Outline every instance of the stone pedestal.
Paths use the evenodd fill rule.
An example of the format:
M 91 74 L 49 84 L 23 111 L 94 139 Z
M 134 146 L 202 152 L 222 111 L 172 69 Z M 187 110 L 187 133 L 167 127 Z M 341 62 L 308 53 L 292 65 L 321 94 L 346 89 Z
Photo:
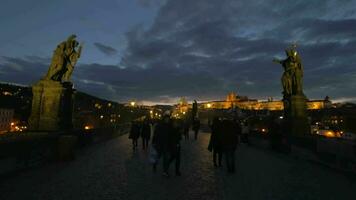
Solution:
M 41 80 L 32 86 L 33 97 L 31 114 L 29 120 L 29 129 L 39 131 L 59 131 L 72 129 L 72 118 L 74 95 L 75 90 L 73 88 L 73 84 L 69 82 L 62 83 L 57 81 L 47 80 Z
M 307 116 L 307 103 L 306 105 L 307 100 L 305 96 L 303 95 L 292 95 L 291 97 L 284 99 L 284 110 L 285 116 L 290 127 L 291 133 L 293 135 L 300 135 L 298 136 L 310 134 L 310 129 Z

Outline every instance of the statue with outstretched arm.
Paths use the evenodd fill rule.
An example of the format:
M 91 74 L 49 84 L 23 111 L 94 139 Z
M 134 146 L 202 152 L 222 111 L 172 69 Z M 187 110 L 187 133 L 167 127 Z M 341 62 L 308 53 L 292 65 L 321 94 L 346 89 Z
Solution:
M 288 68 L 286 58 L 286 60 L 280 60 L 275 58 L 274 60 L 273 58 L 273 62 L 277 63 L 282 65 L 284 70 L 283 74 L 281 78 L 281 82 L 283 87 L 283 93 L 284 97 L 290 96 L 292 93 L 292 81 L 291 72 Z

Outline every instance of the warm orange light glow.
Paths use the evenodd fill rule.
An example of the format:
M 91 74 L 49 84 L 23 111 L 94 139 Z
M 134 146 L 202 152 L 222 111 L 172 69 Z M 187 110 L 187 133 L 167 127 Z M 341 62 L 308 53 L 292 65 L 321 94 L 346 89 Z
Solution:
M 83 128 L 86 130 L 94 129 L 93 128 L 93 126 L 89 125 L 87 125 Z
M 131 102 L 130 103 L 131 106 L 135 106 L 136 104 L 137 103 L 133 101 Z
M 334 132 L 330 131 L 327 131 L 325 135 L 325 136 L 330 137 L 335 137 L 335 136 Z
M 211 108 L 212 106 L 209 102 L 207 105 L 207 108 Z
M 16 124 L 13 122 L 12 121 L 10 125 L 13 126 Z

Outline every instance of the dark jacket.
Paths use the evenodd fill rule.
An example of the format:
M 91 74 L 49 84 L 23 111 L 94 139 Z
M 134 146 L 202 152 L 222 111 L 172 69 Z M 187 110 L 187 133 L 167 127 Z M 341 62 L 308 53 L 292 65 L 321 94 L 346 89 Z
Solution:
M 196 131 L 200 129 L 200 120 L 199 119 L 195 119 L 193 122 L 192 128 L 195 132 Z
M 138 139 L 140 135 L 140 127 L 138 123 L 134 122 L 133 122 L 131 126 L 129 137 L 129 139 Z
M 239 142 L 239 134 L 241 133 L 241 129 L 239 125 L 239 124 L 229 120 L 224 120 L 221 125 L 222 126 L 221 130 L 222 136 L 222 142 L 223 150 L 236 150 L 238 142 Z
M 152 143 L 158 151 L 163 151 L 161 152 L 168 151 L 169 147 L 170 134 L 173 132 L 173 126 L 171 121 L 167 122 L 162 121 L 158 123 L 155 129 L 154 135 L 152 141 Z
M 175 153 L 179 150 L 180 146 L 181 135 L 181 131 L 180 127 L 173 127 L 172 132 L 169 133 L 168 138 L 168 151 L 171 153 Z
M 221 121 L 217 119 L 214 119 L 213 123 L 211 125 L 211 135 L 209 144 L 208 149 L 210 151 L 221 151 L 222 149 L 222 132 L 221 127 L 222 129 L 221 122 Z
M 146 139 L 150 139 L 151 135 L 151 127 L 149 122 L 144 122 L 142 126 L 141 135 L 141 137 Z

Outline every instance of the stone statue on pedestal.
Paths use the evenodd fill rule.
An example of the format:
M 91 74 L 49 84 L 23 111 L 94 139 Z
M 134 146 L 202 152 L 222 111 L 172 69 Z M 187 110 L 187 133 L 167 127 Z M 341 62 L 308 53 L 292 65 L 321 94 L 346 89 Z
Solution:
M 196 100 L 195 99 L 192 105 L 192 120 L 193 120 L 197 117 L 198 111 L 198 105 Z
M 301 62 L 301 58 L 296 49 L 296 45 L 293 45 L 285 50 L 287 58 L 283 60 L 275 59 L 273 61 L 282 65 L 284 70 L 281 80 L 283 89 L 284 114 L 286 118 L 290 123 L 291 131 L 294 134 L 306 134 L 310 132 L 307 122 L 306 98 L 303 92 L 303 66 Z
M 67 130 L 72 128 L 72 117 L 74 93 L 73 85 L 70 80 L 74 67 L 80 56 L 82 47 L 75 39 L 76 35 L 70 35 L 66 41 L 60 43 L 55 50 L 53 56 L 48 72 L 43 78 L 32 86 L 32 92 L 33 94 L 31 114 L 29 120 L 29 126 L 30 130 L 39 131 L 58 131 Z

